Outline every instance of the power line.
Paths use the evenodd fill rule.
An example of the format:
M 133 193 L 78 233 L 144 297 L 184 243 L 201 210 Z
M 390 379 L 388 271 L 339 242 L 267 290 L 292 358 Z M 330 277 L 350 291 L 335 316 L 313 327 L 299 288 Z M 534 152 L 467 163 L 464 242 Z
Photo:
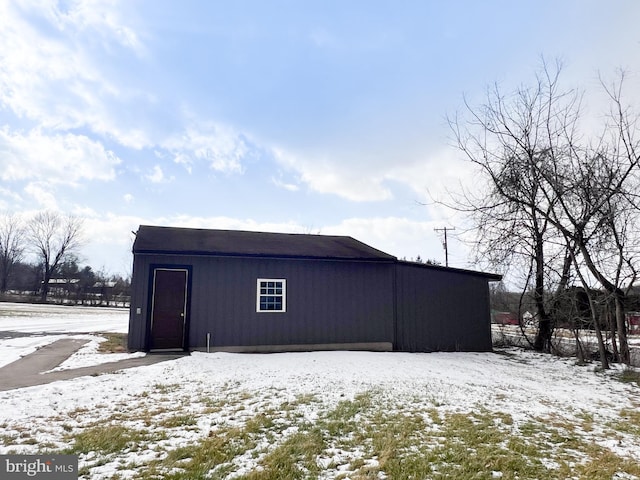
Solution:
M 448 268 L 448 249 L 447 236 L 447 232 L 450 231 L 455 230 L 455 227 L 444 227 L 442 228 L 435 228 L 433 229 L 437 232 L 444 232 L 444 236 L 443 247 L 445 251 L 445 264 Z

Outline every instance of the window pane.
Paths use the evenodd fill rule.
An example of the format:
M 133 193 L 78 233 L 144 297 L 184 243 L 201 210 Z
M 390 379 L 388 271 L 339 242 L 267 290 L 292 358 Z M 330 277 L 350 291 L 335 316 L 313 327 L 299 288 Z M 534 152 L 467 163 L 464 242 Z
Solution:
M 286 292 L 285 285 L 285 281 L 279 280 L 259 279 L 257 293 L 258 299 L 258 303 L 257 307 L 258 311 L 285 311 L 285 298 Z
M 283 304 L 282 297 L 278 296 L 260 296 L 260 310 L 283 310 Z

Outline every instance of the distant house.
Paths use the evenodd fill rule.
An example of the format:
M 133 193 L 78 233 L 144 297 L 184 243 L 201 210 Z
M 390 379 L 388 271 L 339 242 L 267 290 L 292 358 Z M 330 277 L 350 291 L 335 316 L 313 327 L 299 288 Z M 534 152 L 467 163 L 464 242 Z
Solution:
M 50 278 L 47 284 L 48 286 L 48 291 L 49 295 L 54 296 L 67 296 L 77 292 L 79 288 L 79 284 L 80 280 L 76 278 Z
M 347 349 L 423 352 L 436 351 L 487 351 L 491 349 L 491 332 L 488 282 L 501 280 L 499 275 L 403 261 L 349 237 L 139 226 L 133 248 L 134 259 L 128 343 L 131 350 L 202 350 L 238 352 L 260 352 Z
M 500 312 L 496 311 L 492 313 L 492 317 L 493 323 L 503 325 L 518 325 L 519 323 L 518 319 L 516 314 L 512 312 Z M 531 314 L 528 315 L 531 316 Z

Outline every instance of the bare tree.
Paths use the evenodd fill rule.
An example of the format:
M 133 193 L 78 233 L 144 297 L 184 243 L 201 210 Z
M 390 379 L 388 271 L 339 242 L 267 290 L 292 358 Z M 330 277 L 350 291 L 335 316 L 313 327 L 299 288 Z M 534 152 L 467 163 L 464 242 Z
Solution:
M 14 265 L 22 259 L 24 248 L 24 230 L 18 217 L 11 214 L 5 214 L 0 216 L 0 292 L 5 293 L 8 287 L 8 284 Z
M 565 242 L 551 226 L 548 217 L 556 200 L 542 190 L 544 164 L 555 162 L 552 152 L 565 150 L 564 146 L 549 144 L 570 141 L 566 135 L 559 136 L 556 132 L 570 132 L 579 118 L 581 95 L 574 91 L 560 92 L 557 87 L 561 68 L 557 63 L 554 73 L 545 67 L 532 87 L 519 87 L 512 96 L 506 97 L 496 85 L 487 91 L 485 103 L 479 107 L 473 107 L 465 102 L 468 120 L 461 122 L 456 118 L 449 121 L 457 146 L 478 169 L 485 182 L 484 190 L 475 195 L 468 192 L 453 195 L 453 207 L 471 214 L 477 234 L 476 253 L 494 266 L 503 266 L 519 262 L 528 273 L 523 291 L 528 289 L 531 284 L 538 329 L 533 345 L 536 350 L 550 351 L 553 328 L 547 305 L 549 272 L 559 272 L 559 278 L 552 280 L 559 285 L 567 284 L 569 271 L 566 260 L 571 243 Z M 561 262 L 562 266 L 549 269 L 551 262 Z
M 27 240 L 42 264 L 43 273 L 42 277 L 41 300 L 46 302 L 49 286 L 49 282 L 58 267 L 65 257 L 76 252 L 82 246 L 82 230 L 83 222 L 80 218 L 70 215 L 63 217 L 58 212 L 46 211 L 38 214 L 28 222 L 26 229 Z
M 539 326 L 534 346 L 547 351 L 551 336 L 551 320 L 545 299 L 551 298 L 549 285 L 555 278 L 557 293 L 567 286 L 572 274 L 578 279 L 589 296 L 591 323 L 596 333 L 603 368 L 608 364 L 600 323 L 603 308 L 591 293 L 590 279 L 594 279 L 613 302 L 621 362 L 629 363 L 629 353 L 623 313 L 624 287 L 630 288 L 636 277 L 633 255 L 638 253 L 637 235 L 640 173 L 640 142 L 637 135 L 636 119 L 622 103 L 622 85 L 624 76 L 612 87 L 602 85 L 611 103 L 611 112 L 599 136 L 581 134 L 580 125 L 582 94 L 573 90 L 559 91 L 560 65 L 552 71 L 546 64 L 533 87 L 517 89 L 513 96 L 504 96 L 497 87 L 489 91 L 486 103 L 478 108 L 466 107 L 471 119 L 461 126 L 457 119 L 450 122 L 459 147 L 479 169 L 488 186 L 479 198 L 458 197 L 457 207 L 471 213 L 477 223 L 480 251 L 491 261 L 509 261 L 518 256 L 528 260 L 530 275 L 534 280 L 533 294 Z
M 637 134 L 636 122 L 622 102 L 622 85 L 624 78 L 622 74 L 615 89 L 608 88 L 603 84 L 611 102 L 612 108 L 609 122 L 604 125 L 603 132 L 595 145 L 579 146 L 571 142 L 568 150 L 555 156 L 557 160 L 539 173 L 544 177 L 544 190 L 547 197 L 557 199 L 548 215 L 549 222 L 569 241 L 576 245 L 573 259 L 576 270 L 584 268 L 607 293 L 614 305 L 618 339 L 620 360 L 628 364 L 630 360 L 623 309 L 624 287 L 630 288 L 635 280 L 634 254 L 637 250 L 638 196 L 640 189 L 640 141 Z M 594 328 L 598 337 L 602 363 L 606 366 L 605 352 L 600 337 L 598 323 L 594 320 Z M 581 281 L 587 289 L 586 279 L 581 275 Z

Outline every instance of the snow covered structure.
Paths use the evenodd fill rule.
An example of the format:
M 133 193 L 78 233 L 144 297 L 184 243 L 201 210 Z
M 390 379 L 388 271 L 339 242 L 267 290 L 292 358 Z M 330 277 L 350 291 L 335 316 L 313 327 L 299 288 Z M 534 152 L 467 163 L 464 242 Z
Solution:
M 336 349 L 421 352 L 436 351 L 486 351 L 491 349 L 490 311 L 488 282 L 500 280 L 500 275 L 402 261 L 350 237 L 140 226 L 133 247 L 134 258 L 128 344 L 130 350 L 201 350 L 243 352 L 262 352 Z

